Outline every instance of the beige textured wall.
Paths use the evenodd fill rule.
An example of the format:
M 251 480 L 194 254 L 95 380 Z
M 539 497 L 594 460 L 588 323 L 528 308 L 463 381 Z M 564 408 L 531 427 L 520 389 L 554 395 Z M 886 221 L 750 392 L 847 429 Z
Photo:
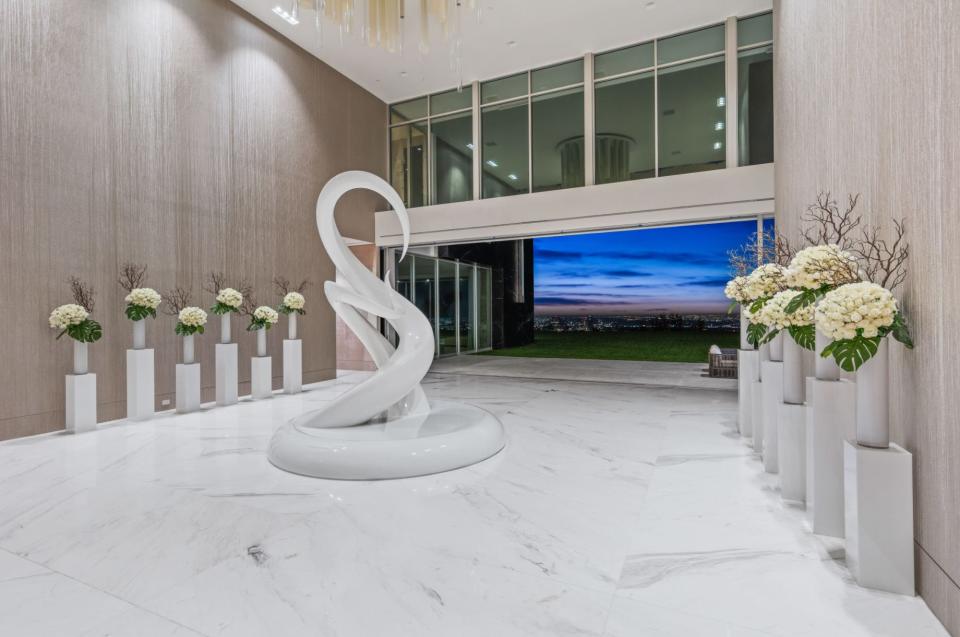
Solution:
M 122 316 L 122 293 L 115 282 L 119 265 L 129 259 L 149 265 L 148 284 L 162 291 L 179 284 L 192 290 L 197 303 L 208 308 L 213 300 L 200 287 L 212 268 L 253 282 L 260 302 L 277 303 L 269 283 L 275 274 L 314 280 L 303 324 L 305 381 L 331 377 L 335 364 L 335 320 L 319 286 L 333 271 L 316 234 L 312 208 L 325 179 L 345 169 L 363 169 L 383 174 L 385 152 L 384 103 L 279 36 L 226 0 L 4 0 L 0 5 L 0 312 L 5 319 L 0 370 L 0 439 L 54 430 L 63 427 L 64 374 L 72 361 L 68 339 L 57 341 L 45 322 L 52 307 L 70 300 L 65 278 L 74 273 L 93 284 L 97 292 L 96 318 L 103 324 L 106 336 L 91 349 L 91 368 L 97 375 L 100 420 L 122 417 L 125 412 L 124 350 L 130 343 L 130 323 Z M 148 342 L 156 348 L 157 400 L 172 398 L 178 342 L 172 317 L 163 317 L 148 326 Z M 360 194 L 344 202 L 337 214 L 345 235 L 372 240 L 375 199 Z M 205 400 L 213 398 L 213 346 L 220 330 L 214 325 L 199 341 Z M 247 389 L 254 338 L 234 322 L 234 333 L 239 336 L 241 390 Z M 270 331 L 270 349 L 279 355 L 282 329 Z M 282 373 L 280 356 L 274 355 L 275 385 Z
M 888 224 L 891 217 L 906 217 L 912 250 L 909 279 L 899 295 L 915 336 L 916 350 L 907 353 L 899 346 L 892 348 L 893 372 L 891 398 L 894 438 L 915 454 L 915 530 L 919 592 L 952 633 L 960 636 L 960 431 L 960 344 L 955 316 L 960 309 L 960 75 L 960 0 L 780 0 L 775 2 L 776 196 L 778 226 L 791 234 L 798 228 L 798 216 L 822 188 L 845 197 L 848 192 L 862 192 L 862 211 L 868 221 Z

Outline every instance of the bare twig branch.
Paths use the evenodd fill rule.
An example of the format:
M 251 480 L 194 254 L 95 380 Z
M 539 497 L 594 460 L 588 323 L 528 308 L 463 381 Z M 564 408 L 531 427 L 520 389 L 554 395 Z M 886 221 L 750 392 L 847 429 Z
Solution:
M 310 286 L 310 281 L 306 279 L 302 280 L 296 287 L 292 287 L 290 280 L 285 277 L 280 276 L 276 276 L 273 280 L 274 287 L 278 295 L 282 297 L 292 291 L 302 293 Z
M 848 195 L 847 207 L 842 211 L 829 192 L 821 192 L 817 197 L 816 203 L 808 207 L 802 218 L 806 228 L 803 232 L 804 239 L 811 245 L 835 244 L 846 251 L 851 245 L 850 234 L 860 225 L 861 216 L 854 213 L 861 195 Z
M 226 287 L 226 276 L 221 272 L 211 272 L 208 276 L 207 283 L 203 286 L 203 290 L 215 296 L 219 293 L 220 290 Z
M 252 293 L 252 288 L 248 288 L 246 292 L 243 296 L 243 302 L 238 311 L 243 315 L 248 316 L 252 316 L 255 309 L 259 306 Z
M 867 279 L 888 289 L 892 290 L 902 284 L 906 277 L 906 262 L 909 257 L 909 245 L 904 239 L 905 231 L 905 219 L 894 219 L 894 239 L 890 244 L 880 236 L 882 230 L 879 226 L 875 227 L 867 227 L 862 230 L 860 238 L 849 250 L 859 257 Z
M 731 273 L 735 276 L 746 276 L 762 263 L 774 263 L 786 267 L 795 254 L 795 250 L 787 237 L 774 230 L 766 230 L 762 234 L 752 233 L 741 247 L 728 252 Z
M 75 276 L 71 276 L 68 280 L 73 298 L 75 303 L 85 308 L 87 312 L 92 313 L 95 305 L 94 298 L 95 289 Z
M 133 289 L 141 287 L 148 267 L 144 264 L 139 264 L 127 262 L 122 265 L 118 282 L 122 289 L 129 293 Z
M 171 290 L 167 291 L 164 296 L 162 310 L 163 313 L 170 316 L 177 316 L 181 310 L 190 305 L 191 301 L 191 293 L 187 290 L 178 286 Z

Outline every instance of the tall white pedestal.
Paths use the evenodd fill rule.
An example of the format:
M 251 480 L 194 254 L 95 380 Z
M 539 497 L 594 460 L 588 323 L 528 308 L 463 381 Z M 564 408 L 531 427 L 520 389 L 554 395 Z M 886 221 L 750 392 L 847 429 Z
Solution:
M 738 384 L 739 396 L 738 405 L 739 409 L 738 420 L 739 432 L 745 439 L 753 436 L 752 417 L 752 396 L 751 392 L 753 383 L 759 381 L 760 367 L 759 352 L 755 350 L 739 349 L 738 354 Z
M 201 382 L 201 367 L 199 363 L 190 364 L 176 364 L 176 411 L 181 414 L 195 411 L 200 408 Z
M 783 500 L 798 505 L 805 504 L 806 480 L 806 406 L 785 403 L 780 405 L 778 417 L 778 455 L 781 496 Z
M 855 420 L 855 385 L 848 381 L 811 379 L 811 393 L 807 396 L 810 403 L 808 411 L 806 444 L 807 480 L 806 498 L 807 502 L 807 518 L 814 533 L 835 537 L 844 537 L 843 445 L 847 430 Z
M 65 376 L 66 397 L 65 404 L 65 422 L 66 430 L 75 433 L 80 433 L 95 430 L 97 423 L 97 409 L 96 374 L 89 373 L 79 375 L 69 374 Z
M 866 448 L 846 440 L 843 447 L 845 496 L 846 548 L 847 565 L 861 586 L 907 595 L 915 596 L 913 522 L 912 455 L 893 443 L 888 449 Z
M 238 399 L 238 345 L 234 343 L 217 343 L 215 347 L 215 387 L 216 405 L 225 406 L 235 404 Z
M 302 341 L 299 339 L 285 339 L 283 342 L 283 384 L 284 392 L 288 394 L 298 393 L 302 391 Z
M 127 349 L 126 354 L 126 387 L 127 419 L 131 421 L 142 421 L 153 417 L 155 412 L 155 382 L 154 349 Z
M 267 356 L 251 358 L 251 396 L 255 399 L 262 399 L 272 397 L 272 357 Z
M 777 473 L 779 469 L 778 454 L 779 450 L 778 435 L 778 419 L 780 407 L 783 403 L 783 363 L 776 361 L 763 361 L 762 365 L 763 409 L 762 408 L 764 430 L 763 434 L 762 455 L 765 471 L 769 473 Z
M 763 447 L 764 432 L 763 419 L 763 383 L 759 380 L 750 382 L 750 388 L 749 392 L 751 403 L 750 409 L 751 413 L 752 443 L 754 452 L 758 453 L 762 453 Z

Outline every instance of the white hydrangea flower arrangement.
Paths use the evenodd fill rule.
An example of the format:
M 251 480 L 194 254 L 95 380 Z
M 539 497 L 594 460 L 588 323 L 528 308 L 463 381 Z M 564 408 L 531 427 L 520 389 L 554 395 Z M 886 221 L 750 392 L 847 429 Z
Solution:
M 204 327 L 207 321 L 207 313 L 199 307 L 189 306 L 180 310 L 178 314 L 178 322 L 175 330 L 176 334 L 183 336 L 189 336 L 197 333 L 203 334 L 205 329 Z
M 251 315 L 251 321 L 249 326 L 247 327 L 247 331 L 254 331 L 262 329 L 269 329 L 278 322 L 279 318 L 278 312 L 269 306 L 260 306 L 255 309 Z
M 728 311 L 732 311 L 733 307 L 737 304 L 743 305 L 748 303 L 752 300 L 746 297 L 746 292 L 747 276 L 737 276 L 727 282 L 724 291 L 725 296 L 731 300 L 731 305 Z
M 242 294 L 234 288 L 227 287 L 219 290 L 216 296 L 216 303 L 211 310 L 214 314 L 221 315 L 227 314 L 233 312 L 239 312 L 244 300 Z
M 278 312 L 288 315 L 294 313 L 301 315 L 305 314 L 304 305 L 305 307 L 305 298 L 300 292 L 292 291 L 285 294 L 281 303 L 277 308 Z
M 102 335 L 102 328 L 100 324 L 89 318 L 89 312 L 81 305 L 74 303 L 60 305 L 52 311 L 48 320 L 50 328 L 60 330 L 57 339 L 66 334 L 74 340 L 85 343 L 91 343 L 100 339 Z
M 876 354 L 882 338 L 891 335 L 911 350 L 914 346 L 906 323 L 892 292 L 875 283 L 859 282 L 845 284 L 827 292 L 817 305 L 815 313 L 816 326 L 827 336 L 835 340 L 820 353 L 821 357 L 833 356 L 839 366 L 849 372 L 855 371 Z
M 770 342 L 781 330 L 786 330 L 796 343 L 805 349 L 815 350 L 814 306 L 806 306 L 792 313 L 787 312 L 787 307 L 801 292 L 794 290 L 784 290 L 774 295 L 757 313 L 755 321 L 765 326 L 767 330 L 762 342 Z
M 811 246 L 799 251 L 792 259 L 786 271 L 786 286 L 800 291 L 788 307 L 786 312 L 791 313 L 802 307 L 812 305 L 823 295 L 841 285 L 857 282 L 861 279 L 858 263 L 855 256 L 841 249 L 835 244 Z
M 757 320 L 759 312 L 774 295 L 786 288 L 785 268 L 777 264 L 769 263 L 758 267 L 741 282 L 736 283 L 734 287 L 739 287 L 737 293 L 742 300 L 744 316 L 748 318 L 747 341 L 756 348 L 764 342 L 764 338 L 768 328 Z M 733 284 L 736 279 L 727 285 Z
M 133 288 L 126 296 L 124 300 L 127 304 L 125 311 L 127 318 L 133 321 L 143 320 L 148 316 L 156 319 L 157 309 L 160 305 L 162 300 L 161 295 L 152 288 Z

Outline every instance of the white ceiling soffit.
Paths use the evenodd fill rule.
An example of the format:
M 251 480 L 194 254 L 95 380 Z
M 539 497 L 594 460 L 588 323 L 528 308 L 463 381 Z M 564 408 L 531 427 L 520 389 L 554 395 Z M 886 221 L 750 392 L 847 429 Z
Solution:
M 313 10 L 301 9 L 299 25 L 290 25 L 273 12 L 276 6 L 289 10 L 293 0 L 232 0 L 238 5 L 386 102 L 392 102 L 456 87 L 459 81 L 485 80 L 577 57 L 589 52 L 599 52 L 722 21 L 729 16 L 743 16 L 772 9 L 771 0 L 476 0 L 481 12 L 479 22 L 474 11 L 462 8 L 462 73 L 460 78 L 452 67 L 451 42 L 444 41 L 439 25 L 432 24 L 429 52 L 421 54 L 419 47 L 420 0 L 405 0 L 404 51 L 394 53 L 362 43 L 356 31 L 340 40 L 337 25 L 325 20 L 322 45 L 315 28 Z

